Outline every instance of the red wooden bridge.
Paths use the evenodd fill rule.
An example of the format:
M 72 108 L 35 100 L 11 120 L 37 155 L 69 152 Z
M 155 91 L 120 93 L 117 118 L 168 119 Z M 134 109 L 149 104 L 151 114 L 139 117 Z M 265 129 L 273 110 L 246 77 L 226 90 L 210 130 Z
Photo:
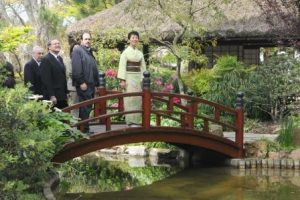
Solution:
M 53 158 L 53 162 L 64 162 L 73 158 L 101 149 L 118 145 L 140 142 L 162 141 L 177 144 L 191 145 L 215 151 L 232 158 L 244 157 L 243 140 L 243 125 L 244 121 L 243 110 L 243 93 L 237 93 L 236 108 L 231 108 L 200 98 L 192 96 L 192 92 L 187 95 L 183 95 L 172 93 L 151 91 L 150 86 L 150 72 L 144 72 L 143 87 L 142 92 L 125 93 L 114 91 L 106 91 L 105 84 L 105 74 L 100 73 L 100 86 L 98 89 L 99 97 L 67 107 L 62 111 L 69 112 L 82 106 L 90 105 L 94 106 L 93 116 L 86 120 L 81 121 L 73 125 L 83 130 L 83 124 L 88 122 L 92 126 L 96 126 L 96 133 L 87 138 L 65 145 L 63 149 Z M 134 113 L 141 113 L 142 117 L 142 123 L 140 127 L 130 127 L 113 122 L 113 118 L 122 116 Z M 142 97 L 142 108 L 138 110 L 124 111 L 124 98 L 138 96 Z M 218 125 L 225 130 L 235 132 L 235 140 L 233 141 L 221 136 L 213 135 L 210 128 L 214 124 Z M 163 126 L 164 119 L 172 120 L 174 125 Z M 201 112 L 203 109 L 212 111 L 210 115 L 206 115 Z M 117 103 L 118 107 L 112 107 L 111 103 Z M 178 104 L 174 99 L 181 100 Z M 151 125 L 151 119 L 155 122 Z

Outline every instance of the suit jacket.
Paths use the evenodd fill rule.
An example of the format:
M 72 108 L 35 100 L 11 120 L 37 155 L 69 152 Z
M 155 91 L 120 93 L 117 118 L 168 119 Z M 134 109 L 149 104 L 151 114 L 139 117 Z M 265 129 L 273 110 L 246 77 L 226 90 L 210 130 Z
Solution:
M 34 59 L 31 59 L 30 61 L 25 64 L 24 71 L 24 84 L 31 83 L 31 85 L 29 89 L 35 94 L 42 95 L 43 93 L 42 88 L 41 71 L 40 67 Z
M 50 99 L 51 95 L 56 97 L 58 101 L 63 100 L 67 100 L 67 88 L 66 73 L 66 69 L 64 64 L 63 63 L 62 58 L 60 63 L 51 53 L 48 53 L 42 60 L 40 65 L 41 69 L 41 75 L 43 86 L 43 94 L 45 99 Z

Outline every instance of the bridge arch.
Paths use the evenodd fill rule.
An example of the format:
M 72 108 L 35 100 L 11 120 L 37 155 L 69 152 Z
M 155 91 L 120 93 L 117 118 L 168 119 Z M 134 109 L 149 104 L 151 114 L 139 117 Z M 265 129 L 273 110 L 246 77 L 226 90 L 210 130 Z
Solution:
M 88 139 L 83 139 L 75 143 L 71 143 L 65 146 L 63 150 L 53 158 L 53 162 L 64 162 L 79 156 L 81 156 L 94 151 L 118 145 L 129 144 L 129 143 L 148 142 L 161 141 L 165 142 L 189 145 L 200 147 L 218 152 L 229 157 L 240 157 L 240 147 L 234 142 L 227 139 L 223 138 L 210 134 L 193 130 L 180 129 L 176 128 L 160 128 L 154 127 L 149 129 L 137 128 L 128 128 L 116 130 L 94 135 Z

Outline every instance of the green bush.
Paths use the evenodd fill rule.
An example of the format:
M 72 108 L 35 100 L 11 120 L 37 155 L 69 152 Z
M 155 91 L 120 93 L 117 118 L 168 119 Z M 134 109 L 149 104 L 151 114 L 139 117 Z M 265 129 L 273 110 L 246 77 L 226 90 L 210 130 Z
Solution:
M 117 70 L 118 68 L 120 56 L 120 53 L 118 49 L 111 49 L 103 48 L 99 48 L 99 49 L 96 54 L 97 61 L 99 68 L 99 70 L 104 71 L 104 72 L 109 69 L 113 69 Z
M 234 107 L 236 102 L 236 95 L 238 91 L 247 91 L 251 87 L 248 76 L 254 71 L 255 67 L 249 67 L 238 61 L 236 57 L 229 56 L 225 56 L 219 58 L 214 68 L 210 69 L 202 69 L 192 72 L 184 78 L 185 82 L 197 95 L 201 95 L 205 99 L 228 106 Z M 207 112 L 207 108 L 202 112 Z
M 43 183 L 52 175 L 53 164 L 51 161 L 52 157 L 61 149 L 63 144 L 67 141 L 76 139 L 81 137 L 80 133 L 74 130 L 63 121 L 72 121 L 71 115 L 64 113 L 51 112 L 50 108 L 45 103 L 27 100 L 26 97 L 28 90 L 22 86 L 17 86 L 16 89 L 6 89 L 0 88 L 0 178 L 0 199 L 41 199 Z
M 251 86 L 248 78 L 255 68 L 256 67 L 249 67 L 238 61 L 236 57 L 230 56 L 225 56 L 218 59 L 216 64 L 213 69 L 213 77 L 211 80 L 211 86 L 208 92 L 203 97 L 207 99 L 228 106 L 234 107 L 236 102 L 236 95 L 238 91 L 244 91 Z
M 202 69 L 191 71 L 189 74 L 182 76 L 184 83 L 196 93 L 196 95 L 200 96 L 206 93 L 210 90 L 213 77 L 213 70 L 204 68 L 200 68 Z
M 247 110 L 249 116 L 261 118 L 265 118 L 267 117 L 275 121 L 281 120 L 289 111 L 289 106 L 293 105 L 295 101 L 295 96 L 299 93 L 300 89 L 299 79 L 300 71 L 300 63 L 290 55 L 284 55 L 274 55 L 267 59 L 267 60 L 264 64 L 257 67 L 255 73 L 250 74 L 250 80 L 252 87 L 248 87 L 247 93 L 248 101 L 249 106 Z
M 282 148 L 285 149 L 289 150 L 295 148 L 296 146 L 294 139 L 295 139 L 298 134 L 299 136 L 299 128 L 300 126 L 299 119 L 298 117 L 290 116 L 283 120 L 279 134 L 277 140 Z

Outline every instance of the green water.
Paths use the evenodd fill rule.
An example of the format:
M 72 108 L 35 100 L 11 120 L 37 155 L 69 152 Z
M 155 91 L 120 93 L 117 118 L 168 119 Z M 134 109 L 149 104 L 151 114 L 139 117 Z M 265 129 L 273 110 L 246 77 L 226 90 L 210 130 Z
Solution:
M 99 161 L 99 159 L 85 159 L 78 168 L 78 163 L 74 163 L 77 172 L 63 172 L 66 174 L 64 181 L 69 182 L 65 188 L 66 193 L 58 195 L 58 199 L 105 200 L 269 200 L 300 200 L 300 181 L 299 170 L 275 170 L 269 169 L 263 170 L 259 169 L 255 170 L 245 170 L 243 171 L 226 167 L 205 167 L 182 169 L 178 166 L 174 167 L 163 166 L 155 167 L 151 166 L 135 167 L 129 167 L 126 162 L 113 162 Z

